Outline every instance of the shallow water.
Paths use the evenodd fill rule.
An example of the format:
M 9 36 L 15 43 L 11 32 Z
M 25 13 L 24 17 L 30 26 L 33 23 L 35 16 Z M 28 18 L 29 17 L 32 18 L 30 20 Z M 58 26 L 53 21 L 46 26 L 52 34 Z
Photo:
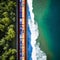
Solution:
M 60 60 L 60 1 L 58 0 L 33 0 L 33 10 L 36 22 L 37 22 L 39 30 L 40 35 L 38 39 L 38 43 L 39 41 L 40 43 L 41 46 L 40 46 L 43 51 L 47 54 L 47 60 Z

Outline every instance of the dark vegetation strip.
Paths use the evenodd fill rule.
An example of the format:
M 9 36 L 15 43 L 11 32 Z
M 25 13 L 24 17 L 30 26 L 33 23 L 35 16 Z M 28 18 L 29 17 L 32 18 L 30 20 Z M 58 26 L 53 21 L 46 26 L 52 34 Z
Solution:
M 0 60 L 16 60 L 16 52 L 17 54 L 16 47 L 16 43 L 15 45 L 16 41 L 16 1 L 14 0 L 0 0 Z

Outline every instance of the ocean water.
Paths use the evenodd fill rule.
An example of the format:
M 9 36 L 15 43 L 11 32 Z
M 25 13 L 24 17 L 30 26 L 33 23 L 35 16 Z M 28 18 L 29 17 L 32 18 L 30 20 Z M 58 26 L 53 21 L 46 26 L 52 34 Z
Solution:
M 45 53 L 43 52 L 39 46 L 40 46 L 40 43 L 38 42 L 37 41 L 39 34 L 38 25 L 36 21 L 35 23 L 34 17 L 33 8 L 32 4 L 33 0 L 27 0 L 27 44 L 28 42 L 27 47 L 27 56 L 28 54 L 27 60 L 47 60 L 47 57 Z
M 33 8 L 34 18 L 38 25 L 40 36 L 39 34 L 38 41 L 40 44 L 41 49 L 45 52 L 47 56 L 47 60 L 60 60 L 60 0 L 33 0 Z
M 31 32 L 29 26 L 28 21 L 31 17 L 30 16 L 29 8 L 27 4 L 27 20 L 28 18 L 27 23 L 27 52 L 28 50 L 27 55 L 27 60 L 32 60 L 31 55 L 32 51 L 31 40 Z

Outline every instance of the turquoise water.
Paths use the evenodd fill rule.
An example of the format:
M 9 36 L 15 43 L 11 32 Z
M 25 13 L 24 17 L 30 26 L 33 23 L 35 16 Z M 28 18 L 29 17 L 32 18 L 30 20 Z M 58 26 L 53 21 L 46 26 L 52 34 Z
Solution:
M 60 60 L 60 0 L 33 0 L 33 9 L 35 20 L 38 24 L 39 31 L 40 35 L 38 39 L 38 43 L 39 41 L 41 45 L 41 49 L 47 54 L 47 60 Z

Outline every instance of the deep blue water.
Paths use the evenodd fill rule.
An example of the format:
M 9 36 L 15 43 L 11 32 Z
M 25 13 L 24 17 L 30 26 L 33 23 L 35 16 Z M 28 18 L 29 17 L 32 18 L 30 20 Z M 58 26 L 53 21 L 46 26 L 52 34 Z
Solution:
M 29 9 L 27 5 L 27 60 L 32 60 L 31 55 L 32 51 L 31 40 L 31 34 L 28 22 L 29 19 L 31 19 Z

